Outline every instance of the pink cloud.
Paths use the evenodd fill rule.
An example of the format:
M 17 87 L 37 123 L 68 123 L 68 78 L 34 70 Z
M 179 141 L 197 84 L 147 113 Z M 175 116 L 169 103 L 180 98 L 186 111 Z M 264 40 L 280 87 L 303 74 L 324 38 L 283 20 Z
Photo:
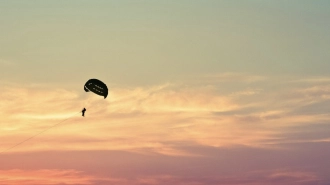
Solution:
M 17 185 L 21 184 L 28 185 L 65 185 L 91 185 L 93 181 L 93 177 L 82 173 L 82 172 L 74 170 L 62 170 L 54 169 L 32 170 L 21 170 L 18 169 L 14 170 L 0 170 L 0 184 L 13 185 Z
M 171 184 L 182 185 L 186 184 L 195 185 L 215 185 L 219 184 L 234 185 L 244 184 L 251 185 L 261 185 L 265 184 L 274 185 L 289 185 L 287 184 L 297 185 L 317 183 L 319 180 L 313 173 L 297 171 L 271 171 L 243 173 L 237 176 L 231 175 L 207 176 L 209 175 L 192 176 L 158 175 L 149 176 L 147 175 L 141 175 L 129 178 L 121 177 L 112 177 L 110 176 L 106 177 L 89 175 L 80 171 L 72 170 L 49 169 L 35 170 L 17 170 L 0 170 L 0 184 L 7 185 L 16 185 L 20 184 L 29 185 L 104 185 L 108 184 L 127 185 L 162 185 Z

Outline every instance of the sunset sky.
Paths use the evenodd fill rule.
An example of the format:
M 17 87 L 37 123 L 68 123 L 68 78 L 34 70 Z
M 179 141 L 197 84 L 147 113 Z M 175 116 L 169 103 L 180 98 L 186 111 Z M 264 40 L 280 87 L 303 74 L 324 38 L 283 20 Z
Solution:
M 330 13 L 330 1 L 326 0 L 163 0 L 37 0 L 33 1 L 7 0 L 0 3 L 0 185 L 330 185 L 330 179 Z M 93 77 L 99 79 L 108 85 L 109 94 L 106 99 L 83 89 L 85 82 Z M 79 112 L 84 106 L 87 110 L 84 118 Z

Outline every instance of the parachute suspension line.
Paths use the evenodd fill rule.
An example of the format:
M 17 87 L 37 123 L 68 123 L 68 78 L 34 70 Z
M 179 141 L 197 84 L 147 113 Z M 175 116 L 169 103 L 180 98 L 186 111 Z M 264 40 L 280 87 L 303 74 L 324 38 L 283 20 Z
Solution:
M 47 128 L 32 136 L 12 146 L 8 148 L 1 151 L 0 154 L 1 154 L 10 150 L 30 140 L 45 132 L 50 129 L 55 127 L 64 122 L 70 119 L 79 113 L 80 113 L 82 112 L 80 111 L 77 113 L 76 113 L 69 117 Z

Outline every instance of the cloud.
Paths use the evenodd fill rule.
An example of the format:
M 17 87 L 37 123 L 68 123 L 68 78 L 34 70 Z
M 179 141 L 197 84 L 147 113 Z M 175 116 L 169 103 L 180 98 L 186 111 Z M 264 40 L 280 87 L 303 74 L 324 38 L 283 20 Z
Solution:
M 89 185 L 93 184 L 93 177 L 86 175 L 79 171 L 73 170 L 46 169 L 38 170 L 22 170 L 17 169 L 13 170 L 0 170 L 0 184 L 7 185 L 14 185 L 18 184 L 31 185 Z
M 329 88 L 327 83 L 311 82 L 307 85 L 301 82 L 280 82 L 274 77 L 264 77 L 246 81 L 249 75 L 231 74 L 224 74 L 224 79 L 235 79 L 229 84 L 218 84 L 216 76 L 211 84 L 204 85 L 198 82 L 194 85 L 184 85 L 180 83 L 170 83 L 154 86 L 128 87 L 113 86 L 110 90 L 109 96 L 105 100 L 98 96 L 91 93 L 79 92 L 41 84 L 22 85 L 6 84 L 4 88 L 0 93 L 1 103 L 1 130 L 2 148 L 7 148 L 64 120 L 65 122 L 12 151 L 67 150 L 119 150 L 156 153 L 168 155 L 189 156 L 195 155 L 168 143 L 179 142 L 190 142 L 213 147 L 229 147 L 238 145 L 261 148 L 276 149 L 282 148 L 284 143 L 301 141 L 306 143 L 306 138 L 300 137 L 295 139 L 289 136 L 297 132 L 289 128 L 294 127 L 303 128 L 298 131 L 300 135 L 311 133 L 316 128 L 305 129 L 303 125 L 311 125 L 328 122 L 330 118 L 326 111 L 327 107 Z M 86 117 L 80 117 L 79 112 L 83 106 L 87 108 Z M 309 141 L 323 138 L 309 138 Z M 226 92 L 218 90 L 226 88 Z M 232 84 L 236 87 L 230 88 Z
M 249 172 L 240 174 L 240 176 L 226 175 L 211 176 L 209 175 L 189 176 L 166 175 L 167 174 L 159 175 L 139 175 L 133 178 L 115 177 L 108 176 L 107 177 L 87 175 L 81 171 L 71 170 L 50 169 L 32 170 L 14 170 L 0 170 L 0 184 L 13 185 L 19 184 L 32 185 L 92 185 L 96 184 L 101 185 L 111 184 L 126 185 L 160 185 L 173 184 L 182 185 L 186 184 L 199 185 L 214 185 L 221 184 L 236 185 L 240 184 L 259 185 L 265 184 L 276 185 L 284 185 L 288 184 L 297 185 L 306 185 L 314 183 L 318 183 L 320 179 L 312 173 L 308 172 L 291 170 L 259 171 Z
M 329 143 L 307 144 L 291 144 L 289 150 L 272 150 L 239 145 L 223 147 L 214 147 L 192 142 L 174 141 L 144 148 L 144 150 L 127 152 L 120 150 L 76 150 L 74 149 L 65 151 L 23 152 L 5 153 L 1 154 L 0 163 L 0 176 L 13 169 L 20 169 L 21 174 L 17 172 L 12 175 L 27 180 L 31 177 L 37 184 L 45 179 L 53 180 L 57 183 L 64 179 L 79 179 L 81 184 L 114 184 L 125 185 L 152 184 L 156 185 L 169 184 L 198 184 L 202 185 L 217 184 L 230 184 L 234 185 L 243 184 L 252 184 L 259 185 L 263 184 L 280 185 L 292 184 L 294 185 L 307 184 L 305 185 L 314 184 L 326 185 L 330 181 L 327 173 L 329 162 L 324 160 L 329 154 Z M 171 155 L 154 150 L 165 146 L 169 146 L 185 153 L 195 154 L 193 155 Z M 72 141 L 68 141 L 72 146 L 76 145 Z M 85 141 L 86 145 L 90 141 Z
M 252 83 L 261 81 L 265 81 L 267 78 L 266 76 L 256 75 L 247 74 L 241 73 L 222 73 L 220 74 L 206 75 L 202 80 L 217 82 L 227 82 Z
M 268 177 L 270 181 L 277 182 L 279 184 L 278 182 L 285 183 L 291 183 L 289 182 L 296 184 L 311 184 L 315 183 L 320 180 L 314 173 L 310 172 L 298 171 L 287 170 L 283 170 L 281 171 L 275 171 L 271 173 Z
M 307 78 L 306 77 L 298 79 L 293 79 L 287 82 L 292 83 L 300 83 L 298 84 L 305 83 L 303 84 L 309 83 L 313 84 L 318 83 L 328 83 L 330 82 L 330 78 L 326 76 L 320 76 L 316 77 L 312 76 Z
M 109 108 L 113 108 L 113 111 L 124 111 L 157 112 L 192 112 L 219 111 L 235 109 L 236 105 L 231 102 L 229 98 L 219 95 L 214 94 L 211 89 L 203 88 L 197 88 L 181 87 L 177 85 L 166 85 L 164 86 L 158 86 L 147 88 L 121 89 L 113 89 L 109 98 L 111 104 Z

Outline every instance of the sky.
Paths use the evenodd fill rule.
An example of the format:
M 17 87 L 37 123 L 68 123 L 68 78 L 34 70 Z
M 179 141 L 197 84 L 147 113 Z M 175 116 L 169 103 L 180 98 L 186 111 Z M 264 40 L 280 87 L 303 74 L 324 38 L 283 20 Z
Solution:
M 234 0 L 230 1 L 204 0 L 163 1 L 159 0 L 74 0 L 66 1 L 44 0 L 26 1 L 17 0 L 13 1 L 0 1 L 0 99 L 0 185 L 169 185 L 330 185 L 330 71 L 330 1 L 287 0 Z M 108 85 L 109 92 L 107 99 L 83 90 L 85 82 L 92 78 L 98 78 Z M 83 107 L 87 110 L 84 118 L 80 112 Z

